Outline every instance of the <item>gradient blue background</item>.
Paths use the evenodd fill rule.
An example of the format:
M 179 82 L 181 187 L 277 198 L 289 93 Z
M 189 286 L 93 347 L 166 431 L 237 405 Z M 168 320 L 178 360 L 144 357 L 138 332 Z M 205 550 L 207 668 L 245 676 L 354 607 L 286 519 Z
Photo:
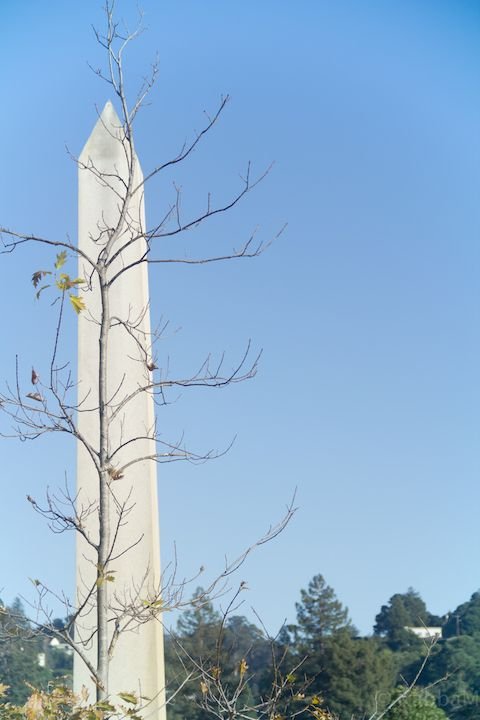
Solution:
M 133 89 L 158 49 L 160 60 L 159 82 L 137 125 L 137 148 L 144 170 L 176 153 L 183 141 L 203 125 L 202 109 L 213 111 L 222 92 L 233 96 L 221 122 L 185 167 L 155 184 L 147 195 L 147 216 L 154 222 L 171 197 L 173 178 L 184 186 L 186 211 L 203 207 L 207 190 L 220 202 L 238 187 L 238 176 L 250 158 L 259 171 L 275 159 L 274 171 L 240 207 L 188 237 L 162 246 L 162 253 L 202 252 L 239 245 L 256 225 L 266 241 L 288 220 L 288 230 L 260 259 L 199 268 L 163 266 L 153 269 L 151 279 L 153 318 L 171 320 L 159 354 L 180 375 L 197 368 L 205 354 L 227 352 L 227 363 L 234 363 L 249 337 L 264 353 L 256 380 L 224 391 L 191 391 L 158 417 L 166 439 L 184 433 L 194 449 L 222 448 L 238 436 L 229 455 L 200 467 L 178 464 L 159 469 L 163 563 L 171 562 L 176 542 L 179 576 L 191 576 L 201 564 L 207 566 L 204 583 L 278 519 L 297 487 L 298 514 L 282 536 L 250 557 L 234 582 L 248 581 L 241 613 L 253 606 L 272 633 L 295 616 L 294 603 L 314 573 L 324 573 L 362 632 L 369 632 L 382 602 L 413 584 L 436 614 L 452 609 L 479 588 L 479 369 L 480 5 L 460 0 L 325 0 L 242 2 L 144 0 L 146 32 L 128 55 L 128 89 Z M 76 171 L 63 146 L 78 154 L 110 92 L 87 68 L 103 62 L 89 25 L 103 25 L 100 3 L 1 1 L 0 225 L 60 238 L 76 235 Z M 52 535 L 24 500 L 28 492 L 40 501 L 46 488 L 74 482 L 74 445 L 63 438 L 44 438 L 29 444 L 1 440 L 0 595 L 8 602 L 18 593 L 34 597 L 27 578 L 38 578 L 70 593 L 73 588 L 73 537 Z M 52 341 L 52 312 L 47 297 L 37 304 L 30 283 L 31 272 L 52 263 L 53 254 L 30 248 L 0 258 L 0 305 L 2 309 L 1 381 L 13 380 L 15 353 L 19 354 L 26 381 L 32 364 L 43 373 Z M 75 359 L 75 317 L 70 318 L 61 357 Z M 134 25 L 134 2 L 118 2 L 118 14 Z

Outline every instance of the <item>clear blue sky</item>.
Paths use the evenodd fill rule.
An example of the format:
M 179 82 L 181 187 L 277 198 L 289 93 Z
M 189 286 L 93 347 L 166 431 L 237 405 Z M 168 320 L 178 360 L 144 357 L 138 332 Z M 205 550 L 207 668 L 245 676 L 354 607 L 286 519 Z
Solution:
M 254 606 L 271 631 L 295 617 L 294 602 L 313 575 L 322 572 L 363 632 L 369 632 L 382 603 L 413 585 L 436 614 L 453 609 L 479 588 L 480 412 L 479 360 L 480 6 L 465 0 L 323 0 L 243 2 L 143 0 L 147 31 L 132 50 L 129 67 L 132 88 L 158 49 L 161 71 L 157 88 L 137 127 L 137 149 L 144 169 L 171 156 L 202 122 L 202 109 L 213 110 L 222 92 L 233 96 L 222 122 L 184 169 L 160 183 L 147 197 L 147 215 L 154 221 L 168 200 L 173 178 L 184 185 L 187 207 L 200 207 L 208 190 L 221 200 L 233 189 L 249 158 L 259 170 L 275 159 L 274 172 L 232 215 L 201 229 L 188 249 L 237 246 L 256 225 L 266 240 L 288 220 L 288 229 L 261 259 L 202 268 L 167 267 L 151 274 L 153 316 L 172 321 L 163 354 L 180 373 L 199 364 L 205 354 L 226 351 L 233 364 L 249 337 L 264 353 L 259 376 L 251 383 L 221 392 L 193 391 L 159 419 L 166 436 L 183 431 L 195 448 L 222 448 L 237 434 L 235 446 L 226 457 L 198 468 L 180 464 L 162 468 L 159 475 L 163 562 L 170 562 L 176 541 L 180 573 L 188 576 L 205 564 L 208 578 L 281 516 L 296 486 L 298 512 L 285 534 L 250 558 L 237 579 L 249 583 L 242 612 Z M 5 1 L 1 2 L 0 224 L 57 237 L 76 234 L 76 171 L 63 148 L 79 153 L 109 92 L 86 67 L 102 62 L 89 25 L 102 23 L 100 3 Z M 41 500 L 45 488 L 73 482 L 74 446 L 50 439 L 24 445 L 3 439 L 0 443 L 2 490 L 0 521 L 1 594 L 8 602 L 18 593 L 31 595 L 27 577 L 36 577 L 71 592 L 73 583 L 73 537 L 51 535 L 25 501 L 27 492 Z M 0 378 L 13 379 L 16 352 L 27 375 L 32 362 L 41 372 L 52 337 L 49 301 L 35 302 L 29 279 L 33 271 L 52 262 L 52 256 L 32 249 L 0 258 L 0 302 L 3 309 Z M 75 358 L 74 318 L 62 356 Z M 118 14 L 132 19 L 135 3 L 122 0 Z M 184 240 L 173 251 L 184 252 Z

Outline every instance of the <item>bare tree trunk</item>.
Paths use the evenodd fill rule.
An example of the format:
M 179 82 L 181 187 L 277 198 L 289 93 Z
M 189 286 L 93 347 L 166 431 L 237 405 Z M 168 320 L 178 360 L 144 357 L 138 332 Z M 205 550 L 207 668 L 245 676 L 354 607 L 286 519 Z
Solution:
M 100 463 L 99 482 L 99 539 L 97 573 L 97 700 L 101 700 L 108 696 L 108 676 L 109 654 L 108 621 L 108 598 L 107 567 L 111 544 L 110 537 L 110 494 L 108 469 L 109 465 L 109 427 L 107 390 L 108 366 L 107 359 L 110 324 L 109 295 L 105 264 L 103 262 L 99 272 L 101 300 L 101 321 L 99 339 L 99 395 L 98 399 L 99 417 L 99 459 Z

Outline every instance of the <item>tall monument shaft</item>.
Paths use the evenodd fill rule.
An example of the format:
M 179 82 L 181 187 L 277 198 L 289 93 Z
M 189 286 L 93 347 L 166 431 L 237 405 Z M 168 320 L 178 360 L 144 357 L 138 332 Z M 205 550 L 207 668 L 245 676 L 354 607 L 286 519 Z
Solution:
M 109 279 L 131 264 L 135 265 L 117 278 L 108 289 L 108 315 L 106 363 L 106 420 L 110 474 L 107 491 L 109 560 L 107 577 L 98 579 L 98 554 L 80 534 L 77 543 L 77 604 L 85 606 L 76 625 L 76 639 L 86 643 L 86 656 L 97 667 L 97 634 L 96 582 L 105 582 L 107 587 L 109 640 L 114 642 L 109 668 L 109 693 L 114 703 L 116 693 L 133 691 L 151 699 L 142 714 L 147 718 L 165 719 L 165 694 L 162 623 L 146 615 L 145 609 L 160 587 L 160 560 L 156 465 L 151 458 L 155 453 L 153 396 L 147 391 L 138 391 L 149 382 L 151 349 L 147 263 L 135 264 L 147 249 L 141 232 L 145 227 L 143 191 L 136 192 L 126 208 L 124 203 L 129 176 L 129 145 L 124 139 L 120 121 L 111 103 L 107 103 L 79 158 L 79 249 L 95 262 L 105 260 L 107 249 L 111 258 L 123 248 L 108 270 Z M 95 452 L 100 452 L 101 438 L 99 396 L 100 379 L 99 366 L 100 324 L 107 307 L 101 297 L 98 278 L 86 260 L 80 256 L 79 275 L 87 280 L 90 289 L 83 294 L 86 308 L 80 315 L 78 330 L 78 431 Z M 99 473 L 85 445 L 79 442 L 77 457 L 77 506 L 85 517 L 85 530 L 94 543 L 98 543 L 100 495 Z M 90 691 L 90 700 L 95 698 L 95 687 L 85 663 L 76 656 L 74 664 L 74 690 L 79 691 L 84 684 Z M 134 185 L 138 186 L 142 179 L 140 166 L 135 156 Z M 122 216 L 123 221 L 112 245 L 107 244 Z

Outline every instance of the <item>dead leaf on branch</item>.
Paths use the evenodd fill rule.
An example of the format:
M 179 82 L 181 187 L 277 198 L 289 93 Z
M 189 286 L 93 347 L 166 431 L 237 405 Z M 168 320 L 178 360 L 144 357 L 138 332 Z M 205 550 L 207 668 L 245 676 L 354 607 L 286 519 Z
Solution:
M 211 668 L 210 673 L 212 677 L 216 680 L 219 680 L 221 673 L 221 669 L 219 666 L 215 666 Z
M 121 470 L 112 467 L 108 468 L 108 473 L 111 479 L 114 480 L 118 480 L 123 479 L 124 475 L 121 471 Z
M 32 283 L 36 289 L 38 285 L 42 278 L 48 275 L 49 275 L 53 274 L 49 271 L 41 270 L 34 272 L 32 276 Z
M 26 396 L 28 398 L 34 400 L 38 402 L 43 402 L 43 398 L 41 394 L 38 392 L 34 392 L 30 393 L 27 393 Z

